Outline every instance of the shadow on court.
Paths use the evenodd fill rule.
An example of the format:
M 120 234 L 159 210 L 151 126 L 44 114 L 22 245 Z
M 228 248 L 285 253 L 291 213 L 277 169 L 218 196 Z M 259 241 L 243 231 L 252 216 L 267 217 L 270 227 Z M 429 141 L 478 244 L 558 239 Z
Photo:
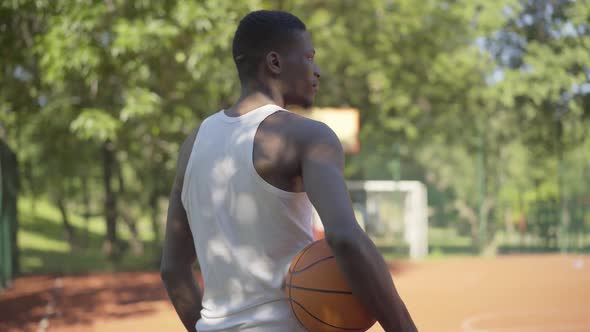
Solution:
M 47 331 L 120 331 L 139 328 L 143 331 L 183 330 L 169 301 L 158 272 L 143 273 L 135 272 L 132 273 L 104 273 L 74 276 L 34 276 L 17 278 L 12 287 L 0 295 L 0 331 L 7 332 L 37 331 L 44 317 L 50 324 Z M 409 262 L 388 264 L 392 274 L 397 277 L 412 268 L 413 264 Z M 196 279 L 203 282 L 197 272 Z
M 10 289 L 4 291 L 0 296 L 0 331 L 36 331 L 38 324 L 45 315 L 45 308 L 46 304 L 50 298 L 51 290 L 53 286 L 53 277 L 45 276 L 47 277 L 35 277 L 21 278 L 16 280 Z
M 487 332 L 503 330 L 518 331 L 590 331 L 590 321 L 586 310 L 589 306 L 590 257 L 586 255 L 535 255 L 513 255 L 491 258 L 466 257 L 418 262 L 399 261 L 389 264 L 397 287 L 407 304 L 422 332 Z M 158 274 L 159 273 L 120 273 L 62 277 L 63 289 L 56 295 L 57 311 L 51 315 L 49 332 L 87 332 L 136 331 L 148 332 L 182 331 L 182 325 L 168 300 Z M 18 277 L 13 288 L 0 295 L 0 332 L 37 331 L 40 320 L 47 315 L 46 306 L 54 293 L 55 277 Z M 376 325 L 370 332 L 383 332 Z
M 56 276 L 34 277 L 25 277 L 17 279 L 12 287 L 0 296 L 0 331 L 6 332 L 19 331 L 36 331 L 40 323 L 44 318 L 49 320 L 55 329 L 59 327 L 91 325 L 98 320 L 119 320 L 148 315 L 160 310 L 155 304 L 167 301 L 167 296 L 157 273 L 119 273 L 117 274 L 101 274 L 60 278 Z

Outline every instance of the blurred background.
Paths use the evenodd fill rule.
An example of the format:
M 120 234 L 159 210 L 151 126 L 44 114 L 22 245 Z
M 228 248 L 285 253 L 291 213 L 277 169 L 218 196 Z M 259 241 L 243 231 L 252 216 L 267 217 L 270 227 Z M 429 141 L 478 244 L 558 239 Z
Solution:
M 304 21 L 312 35 L 323 83 L 315 101 L 319 108 L 358 110 L 358 122 L 339 122 L 334 129 L 352 130 L 359 144 L 347 156 L 345 175 L 352 185 L 351 194 L 359 218 L 388 260 L 417 258 L 425 261 L 467 256 L 543 253 L 581 254 L 590 252 L 590 3 L 585 0 L 423 0 L 274 0 L 203 0 L 127 1 L 3 0 L 0 6 L 0 160 L 1 171 L 0 268 L 5 304 L 21 278 L 87 275 L 94 272 L 158 271 L 168 194 L 173 180 L 177 155 L 184 137 L 206 117 L 235 102 L 240 86 L 231 54 L 231 41 L 240 18 L 255 9 L 278 9 L 292 12 Z M 421 211 L 423 254 L 412 256 L 409 248 L 416 239 L 407 233 L 413 223 L 403 217 L 412 209 Z M 32 326 L 26 316 L 12 325 L 6 316 L 4 328 Z M 417 190 L 426 196 L 416 206 L 406 200 Z M 382 185 L 378 195 L 367 182 L 379 180 Z M 36 325 L 45 316 L 41 313 L 30 320 Z M 418 189 L 405 189 L 404 184 L 418 184 Z M 161 295 L 157 279 L 152 291 Z

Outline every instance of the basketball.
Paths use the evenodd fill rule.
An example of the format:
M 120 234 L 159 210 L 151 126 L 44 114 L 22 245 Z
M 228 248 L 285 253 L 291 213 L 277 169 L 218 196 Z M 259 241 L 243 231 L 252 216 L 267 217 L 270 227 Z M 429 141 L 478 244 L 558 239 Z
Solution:
M 305 329 L 310 332 L 364 331 L 368 330 L 376 321 L 352 293 L 348 283 L 339 267 L 333 254 L 325 239 L 314 242 L 300 251 L 292 261 L 287 277 L 285 290 L 290 301 L 293 314 Z

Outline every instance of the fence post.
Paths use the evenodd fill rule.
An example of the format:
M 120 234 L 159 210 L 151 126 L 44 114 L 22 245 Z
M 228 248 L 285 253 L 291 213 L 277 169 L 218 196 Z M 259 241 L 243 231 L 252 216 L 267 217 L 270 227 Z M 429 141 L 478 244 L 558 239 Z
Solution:
M 6 222 L 4 215 L 4 208 L 3 203 L 4 199 L 3 172 L 3 157 L 2 159 L 3 151 L 3 146 L 0 145 L 0 290 L 6 287 L 8 282 L 7 269 L 8 263 L 6 259 L 6 248 L 10 246 L 9 240 L 6 236 L 5 226 Z
M 9 193 L 7 189 L 10 180 L 7 176 L 10 171 L 10 151 L 4 142 L 0 141 L 0 289 L 8 287 L 11 281 L 13 273 L 12 248 L 13 248 L 11 226 L 12 220 L 10 213 L 11 210 Z

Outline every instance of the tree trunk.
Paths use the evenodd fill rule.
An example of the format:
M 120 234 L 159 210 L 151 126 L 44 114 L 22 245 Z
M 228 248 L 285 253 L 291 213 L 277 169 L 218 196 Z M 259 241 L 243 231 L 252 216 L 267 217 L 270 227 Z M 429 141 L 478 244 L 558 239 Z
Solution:
M 156 246 L 160 245 L 162 229 L 162 222 L 160 214 L 159 197 L 160 189 L 161 187 L 159 181 L 154 181 L 153 184 L 152 191 L 149 198 L 149 204 L 151 212 L 151 221 L 152 227 L 154 234 L 154 241 Z M 154 167 L 152 169 L 152 173 L 153 179 L 157 179 L 160 175 L 159 170 L 160 170 L 157 163 L 152 156 L 152 159 L 154 163 Z
M 83 239 L 82 243 L 87 247 L 89 243 L 89 227 L 91 212 L 90 199 L 90 195 L 89 182 L 87 177 L 82 177 L 81 181 L 82 187 L 82 196 L 84 207 L 84 212 L 85 226 Z
M 567 207 L 567 199 L 564 176 L 565 171 L 564 164 L 564 160 L 563 133 L 564 129 L 561 114 L 557 122 L 557 138 L 556 136 L 557 144 L 557 156 L 558 166 L 557 175 L 558 195 L 559 227 L 555 239 L 556 244 L 560 247 L 560 252 L 567 252 L 569 249 L 569 234 L 570 218 L 569 211 Z
M 144 246 L 139 236 L 136 223 L 136 219 L 132 217 L 131 213 L 127 208 L 123 207 L 121 210 L 121 215 L 122 219 L 128 228 L 130 232 L 131 236 L 130 243 L 131 249 L 133 254 L 138 256 L 144 254 Z
M 66 240 L 70 246 L 71 250 L 75 249 L 75 232 L 69 220 L 66 203 L 62 194 L 60 193 L 57 198 L 57 204 L 61 214 L 65 232 Z
M 479 241 L 479 229 L 478 216 L 476 210 L 468 205 L 465 201 L 459 199 L 455 201 L 455 208 L 459 213 L 460 217 L 464 218 L 468 222 L 470 226 L 471 232 L 472 245 L 474 249 L 478 247 Z
M 26 180 L 22 182 L 27 182 L 27 184 L 31 194 L 30 207 L 31 214 L 33 218 L 36 218 L 36 200 L 37 196 L 34 178 L 32 170 L 31 162 L 26 162 L 23 166 L 24 180 Z
M 160 219 L 159 213 L 160 211 L 158 201 L 158 193 L 157 188 L 154 188 L 150 196 L 149 203 L 151 214 L 151 224 L 154 234 L 154 243 L 159 246 L 161 237 L 160 234 L 160 223 L 159 219 Z
M 115 158 L 113 142 L 108 141 L 103 144 L 103 175 L 105 195 L 104 208 L 104 213 L 106 224 L 106 236 L 103 248 L 104 253 L 111 259 L 115 259 L 118 253 L 116 221 L 117 221 L 117 210 L 115 194 L 112 187 L 112 179 L 114 171 Z
M 483 203 L 482 210 L 482 216 L 483 222 L 486 226 L 486 232 L 485 241 L 482 241 L 481 246 L 482 253 L 495 253 L 497 249 L 495 240 L 496 228 L 494 223 L 490 224 L 490 220 L 489 220 L 491 213 L 495 206 L 495 201 L 491 196 L 486 196 Z
M 143 254 L 144 248 L 138 233 L 136 222 L 136 219 L 132 216 L 127 204 L 121 204 L 121 216 L 124 222 L 128 228 L 130 232 L 131 236 L 130 243 L 132 251 L 135 255 L 139 255 Z M 122 172 L 120 167 L 117 167 L 117 172 L 119 187 L 119 197 L 124 197 L 122 198 L 127 199 L 126 195 L 124 179 L 123 178 Z

